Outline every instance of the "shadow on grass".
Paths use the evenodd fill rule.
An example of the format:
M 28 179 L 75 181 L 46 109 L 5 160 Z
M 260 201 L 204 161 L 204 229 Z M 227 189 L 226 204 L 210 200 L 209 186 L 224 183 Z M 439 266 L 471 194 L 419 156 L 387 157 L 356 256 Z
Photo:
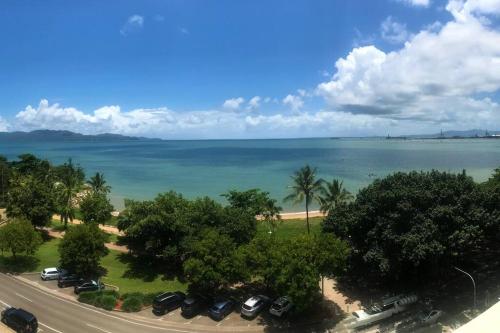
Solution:
M 28 272 L 32 272 L 36 269 L 38 265 L 40 260 L 33 256 L 19 255 L 15 258 L 11 256 L 6 256 L 0 255 L 0 271 L 4 273 L 9 273 L 18 274 Z
M 134 278 L 141 279 L 145 282 L 151 282 L 160 276 L 161 276 L 163 280 L 171 280 L 176 277 L 180 282 L 184 282 L 185 280 L 180 269 L 175 265 L 156 258 L 137 257 L 128 253 L 122 253 L 117 257 L 120 262 L 126 264 L 128 268 L 123 275 L 124 278 Z

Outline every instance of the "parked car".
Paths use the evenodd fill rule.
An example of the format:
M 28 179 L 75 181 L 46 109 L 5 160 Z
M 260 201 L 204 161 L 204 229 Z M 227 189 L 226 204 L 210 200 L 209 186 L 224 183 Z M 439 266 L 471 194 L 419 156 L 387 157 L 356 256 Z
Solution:
M 17 332 L 26 333 L 31 333 L 37 332 L 38 328 L 38 323 L 36 317 L 32 314 L 22 309 L 9 308 L 1 312 L 1 320 L 4 324 L 8 326 Z
M 184 316 L 189 318 L 197 315 L 207 308 L 208 304 L 209 303 L 207 298 L 200 295 L 193 295 L 185 298 L 181 306 L 181 314 Z
M 218 299 L 220 300 L 216 300 L 209 310 L 209 316 L 213 319 L 217 321 L 219 321 L 223 319 L 229 314 L 232 312 L 235 304 L 234 301 L 227 299 Z
M 270 304 L 270 298 L 266 296 L 262 295 L 256 295 L 258 296 L 253 296 L 250 298 L 242 305 L 241 310 L 241 316 L 249 318 L 253 318 L 257 316 L 262 310 Z
M 50 268 L 45 268 L 41 273 L 41 279 L 45 281 L 50 280 L 56 280 L 60 277 L 59 276 L 67 274 L 67 271 L 63 269 L 52 267 Z
M 424 325 L 428 325 L 435 324 L 443 314 L 443 311 L 434 309 L 430 311 L 426 311 L 421 314 L 419 318 L 419 322 Z
M 93 291 L 97 291 L 105 289 L 105 285 L 101 282 L 97 283 L 94 279 L 90 281 L 84 282 L 78 285 L 75 285 L 74 290 L 74 294 L 78 294 L 82 292 Z
M 157 315 L 162 315 L 168 312 L 176 309 L 181 306 L 182 303 L 186 297 L 184 293 L 180 292 L 166 292 L 154 298 L 153 304 L 153 313 Z
M 77 275 L 75 274 L 67 274 L 65 275 L 59 276 L 58 281 L 58 286 L 59 288 L 63 288 L 73 286 L 78 286 L 82 284 L 83 284 L 84 280 Z
M 281 297 L 280 297 L 273 302 L 270 308 L 269 313 L 275 316 L 280 317 L 284 317 L 292 309 L 293 305 L 289 298 L 285 296 Z

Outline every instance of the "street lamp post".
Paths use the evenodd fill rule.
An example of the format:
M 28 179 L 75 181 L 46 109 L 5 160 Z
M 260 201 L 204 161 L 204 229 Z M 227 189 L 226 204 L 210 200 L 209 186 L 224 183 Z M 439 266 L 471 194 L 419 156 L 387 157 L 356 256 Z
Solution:
M 473 308 L 475 311 L 476 307 L 476 285 L 474 280 L 472 276 L 468 273 L 463 270 L 458 268 L 459 267 L 454 266 L 454 270 L 455 269 L 460 272 L 468 276 L 471 280 L 473 284 L 473 289 L 474 295 L 473 293 L 474 301 L 474 306 Z

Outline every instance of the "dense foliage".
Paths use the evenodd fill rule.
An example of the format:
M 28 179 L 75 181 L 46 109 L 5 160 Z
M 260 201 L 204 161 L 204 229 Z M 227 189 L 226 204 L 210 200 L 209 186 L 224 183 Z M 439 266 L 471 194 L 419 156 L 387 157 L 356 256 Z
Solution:
M 102 192 L 95 192 L 91 191 L 83 196 L 80 202 L 79 206 L 82 219 L 84 223 L 91 223 L 104 224 L 109 221 L 110 221 L 112 217 L 113 207 L 107 197 L 106 193 Z
M 18 254 L 23 253 L 29 255 L 33 255 L 42 243 L 42 239 L 39 233 L 35 231 L 30 222 L 22 219 L 15 219 L 10 221 L 5 225 L 0 228 L 0 250 L 5 251 L 10 251 L 14 259 Z
M 60 261 L 60 266 L 65 268 L 81 276 L 88 277 L 94 277 L 99 276 L 101 271 L 100 264 L 101 258 L 108 254 L 108 250 L 105 245 L 107 237 L 98 227 L 96 224 L 82 224 L 73 227 L 68 230 L 59 245 Z
M 453 265 L 467 262 L 488 245 L 492 235 L 498 234 L 500 220 L 499 197 L 492 192 L 485 191 L 464 173 L 457 174 L 433 171 L 427 172 L 396 173 L 383 179 L 374 181 L 371 185 L 361 190 L 353 203 L 341 205 L 325 219 L 323 227 L 324 232 L 332 232 L 343 239 L 349 241 L 353 249 L 351 260 L 351 267 L 355 272 L 387 281 L 425 282 L 439 277 Z

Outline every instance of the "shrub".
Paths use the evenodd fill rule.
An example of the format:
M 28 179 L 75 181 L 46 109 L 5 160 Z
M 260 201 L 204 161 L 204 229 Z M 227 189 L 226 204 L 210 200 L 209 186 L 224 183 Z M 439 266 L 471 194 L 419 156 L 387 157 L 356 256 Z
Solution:
M 141 310 L 142 308 L 142 299 L 138 297 L 127 297 L 123 302 L 121 309 L 126 312 L 137 312 Z
M 117 298 L 112 295 L 103 295 L 99 297 L 98 297 L 96 301 L 96 306 L 104 309 L 110 311 L 114 309 L 116 304 Z

